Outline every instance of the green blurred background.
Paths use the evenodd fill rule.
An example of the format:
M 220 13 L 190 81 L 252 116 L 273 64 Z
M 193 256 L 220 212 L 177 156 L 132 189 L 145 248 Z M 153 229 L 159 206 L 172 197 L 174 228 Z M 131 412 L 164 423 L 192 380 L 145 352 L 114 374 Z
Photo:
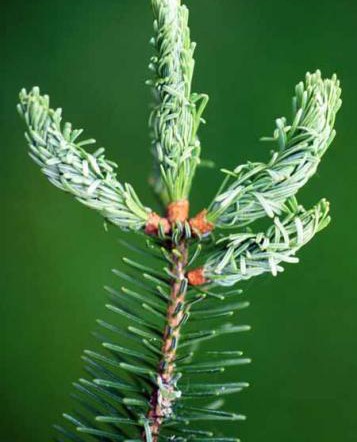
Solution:
M 82 374 L 80 355 L 83 349 L 92 347 L 94 340 L 90 334 L 98 317 L 105 318 L 103 285 L 114 281 L 109 269 L 122 266 L 120 259 L 123 251 L 117 241 L 123 234 L 113 229 L 105 233 L 100 218 L 51 186 L 28 157 L 23 135 L 24 127 L 15 110 L 19 88 L 38 85 L 51 95 L 52 105 L 64 107 L 64 117 L 108 148 L 108 156 L 119 162 L 120 178 L 131 182 L 147 205 L 156 205 L 146 181 L 151 162 L 147 133 L 150 93 L 144 82 L 149 76 L 147 65 L 151 50 L 147 42 L 153 31 L 149 0 L 80 0 L 24 1 L 3 1 L 0 10 L 0 119 L 1 153 L 0 169 L 1 205 L 1 313 L 0 328 L 1 350 L 1 418 L 0 440 L 6 442 L 39 442 L 51 440 L 51 424 L 60 420 L 61 412 L 72 408 L 71 383 Z M 266 160 L 271 145 L 258 142 L 260 136 L 272 134 L 275 117 L 289 115 L 293 86 L 303 78 L 305 71 L 320 68 L 327 77 L 336 71 L 342 80 L 344 105 L 337 119 L 337 137 L 321 165 L 317 176 L 299 195 L 300 201 L 309 206 L 325 195 L 331 202 L 333 220 L 330 226 L 300 253 L 301 264 L 287 267 L 286 272 L 277 279 L 267 276 L 248 285 L 245 295 L 253 304 L 238 319 L 253 326 L 253 332 L 232 340 L 231 345 L 242 349 L 255 360 L 251 366 L 235 370 L 235 379 L 251 381 L 251 388 L 230 400 L 227 406 L 247 414 L 248 420 L 232 428 L 246 442 L 357 441 L 357 360 L 356 335 L 357 299 L 355 291 L 356 263 L 356 170 L 357 34 L 357 1 L 326 1 L 296 0 L 186 0 L 191 12 L 192 37 L 197 42 L 195 91 L 208 93 L 211 99 L 205 114 L 208 124 L 200 130 L 204 157 L 214 160 L 218 167 L 232 168 L 243 160 Z M 218 170 L 202 170 L 197 175 L 193 197 L 193 212 L 207 204 L 221 179 Z

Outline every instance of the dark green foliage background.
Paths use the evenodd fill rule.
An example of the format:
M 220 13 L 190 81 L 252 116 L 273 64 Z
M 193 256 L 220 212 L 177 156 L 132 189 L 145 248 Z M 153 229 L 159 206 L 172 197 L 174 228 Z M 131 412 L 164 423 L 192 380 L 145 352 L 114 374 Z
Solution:
M 6 442 L 40 442 L 50 440 L 52 423 L 58 421 L 63 410 L 71 410 L 71 382 L 81 375 L 81 349 L 94 347 L 91 335 L 96 317 L 105 318 L 103 285 L 115 281 L 110 272 L 113 266 L 122 267 L 120 259 L 123 252 L 116 240 L 124 235 L 112 229 L 106 234 L 98 217 L 49 185 L 28 157 L 23 137 L 24 127 L 15 112 L 18 90 L 24 86 L 41 85 L 42 91 L 50 93 L 54 106 L 63 106 L 65 118 L 107 147 L 109 156 L 118 161 L 121 179 L 132 182 L 146 205 L 156 205 L 146 182 L 151 162 L 147 132 L 149 90 L 143 83 L 148 77 L 147 65 L 151 50 L 147 43 L 151 33 L 151 14 L 148 0 L 83 0 L 3 1 L 0 11 L 0 130 L 1 147 L 0 176 L 1 200 L 1 274 L 0 367 L 1 415 L 0 440 Z M 356 264 L 356 176 L 357 28 L 356 23 L 357 1 L 329 1 L 188 0 L 193 39 L 198 42 L 195 90 L 209 93 L 211 100 L 205 115 L 208 125 L 201 130 L 204 157 L 214 160 L 219 167 L 232 168 L 242 161 L 267 159 L 271 145 L 258 142 L 258 137 L 272 134 L 274 118 L 289 114 L 293 87 L 308 70 L 322 69 L 324 75 L 339 74 L 343 88 L 343 107 L 337 118 L 338 135 L 322 164 L 317 177 L 301 192 L 298 199 L 308 206 L 325 195 L 332 203 L 333 224 L 300 253 L 301 264 L 286 266 L 286 272 L 277 279 L 267 276 L 248 285 L 245 295 L 253 305 L 236 320 L 253 325 L 252 332 L 230 342 L 231 347 L 244 350 L 255 362 L 249 367 L 239 368 L 231 374 L 235 380 L 249 380 L 253 386 L 242 394 L 230 399 L 227 407 L 248 414 L 247 422 L 234 426 L 232 431 L 247 442 L 275 441 L 280 442 L 352 442 L 357 440 L 357 367 L 356 336 L 357 298 L 355 290 Z M 201 170 L 196 179 L 193 200 L 194 212 L 206 205 L 221 179 L 219 171 Z

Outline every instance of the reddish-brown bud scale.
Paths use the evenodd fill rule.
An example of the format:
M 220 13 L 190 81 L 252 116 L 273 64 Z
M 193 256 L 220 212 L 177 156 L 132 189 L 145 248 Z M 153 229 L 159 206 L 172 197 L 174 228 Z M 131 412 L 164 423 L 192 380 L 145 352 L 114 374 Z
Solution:
M 160 217 L 157 213 L 153 212 L 151 212 L 148 216 L 147 222 L 145 228 L 145 233 L 152 235 L 156 235 L 158 233 L 159 225 L 161 224 L 165 233 L 168 233 L 170 230 L 170 225 L 167 219 L 165 218 Z
M 189 204 L 188 200 L 180 200 L 182 201 L 178 201 L 170 203 L 167 208 L 167 217 L 170 223 L 173 224 L 177 222 L 184 222 L 187 220 L 189 211 Z
M 203 267 L 199 267 L 195 269 L 188 272 L 187 275 L 188 280 L 189 284 L 195 286 L 202 285 L 208 282 L 204 275 L 204 271 Z
M 203 235 L 211 232 L 214 228 L 215 227 L 213 223 L 208 221 L 206 218 L 207 210 L 205 209 L 200 212 L 194 217 L 189 220 L 189 222 L 191 229 L 193 233 L 199 233 Z

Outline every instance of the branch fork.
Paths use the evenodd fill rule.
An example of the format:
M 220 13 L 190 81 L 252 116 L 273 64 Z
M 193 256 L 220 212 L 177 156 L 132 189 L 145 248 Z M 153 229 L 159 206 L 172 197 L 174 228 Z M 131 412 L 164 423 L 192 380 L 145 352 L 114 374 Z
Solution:
M 194 217 L 188 220 L 189 206 L 188 200 L 182 200 L 184 201 L 173 202 L 169 204 L 167 211 L 167 217 L 162 217 L 154 212 L 149 212 L 145 228 L 145 233 L 152 235 L 159 235 L 160 226 L 164 234 L 169 234 L 173 229 L 177 223 L 183 223 L 187 221 L 190 227 L 192 236 L 195 237 L 199 237 L 211 233 L 214 228 L 214 223 L 207 220 L 207 209 L 205 209 L 200 212 Z

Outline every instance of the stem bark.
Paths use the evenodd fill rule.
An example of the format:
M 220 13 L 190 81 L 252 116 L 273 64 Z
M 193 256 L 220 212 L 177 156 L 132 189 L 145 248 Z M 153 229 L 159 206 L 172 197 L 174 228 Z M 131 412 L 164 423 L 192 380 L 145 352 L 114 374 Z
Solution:
M 162 357 L 158 366 L 157 375 L 157 384 L 150 398 L 151 409 L 148 414 L 150 421 L 150 429 L 152 437 L 152 442 L 157 442 L 161 426 L 165 418 L 169 417 L 172 413 L 172 406 L 179 393 L 176 389 L 175 369 L 176 351 L 180 335 L 181 326 L 185 313 L 184 305 L 187 288 L 187 284 L 184 284 L 185 278 L 185 266 L 187 265 L 188 253 L 186 240 L 182 240 L 178 247 L 172 243 L 171 248 L 172 262 L 171 271 L 174 276 L 171 286 L 170 296 L 170 300 L 167 311 L 165 328 L 163 334 Z M 179 255 L 173 253 L 173 249 L 179 250 Z M 145 433 L 142 438 L 146 440 Z

